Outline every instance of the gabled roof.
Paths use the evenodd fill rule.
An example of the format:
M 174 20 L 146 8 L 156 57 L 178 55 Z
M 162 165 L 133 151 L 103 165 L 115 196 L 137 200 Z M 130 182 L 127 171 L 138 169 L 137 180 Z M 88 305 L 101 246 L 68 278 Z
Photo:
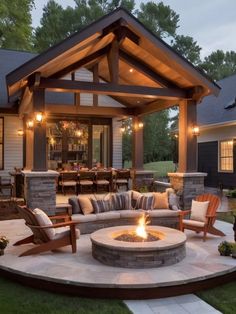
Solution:
M 38 55 L 10 73 L 6 76 L 9 96 L 11 97 L 23 91 L 28 82 L 30 75 L 36 72 L 40 72 L 42 78 L 59 78 L 68 73 L 73 71 L 78 67 L 83 66 L 90 70 L 95 63 L 99 62 L 99 69 L 98 73 L 100 78 L 108 82 L 111 80 L 111 65 L 108 60 L 110 51 L 118 49 L 119 53 L 119 84 L 124 85 L 141 86 L 157 88 L 161 88 L 166 87 L 175 89 L 190 90 L 195 87 L 201 87 L 200 97 L 210 94 L 218 95 L 219 87 L 200 72 L 190 63 L 182 57 L 163 41 L 148 30 L 132 15 L 124 10 L 119 8 L 95 22 L 44 52 Z M 139 107 L 150 103 L 160 99 L 157 97 L 151 97 L 135 98 L 135 91 L 131 97 L 123 96 L 116 97 L 117 100 L 125 104 L 129 107 Z M 119 39 L 119 47 L 113 47 L 114 39 Z M 132 73 L 128 70 L 133 69 Z
M 36 56 L 36 54 L 31 53 L 27 52 L 19 51 L 4 49 L 0 49 L 0 107 L 10 107 L 10 104 L 8 104 L 8 99 L 6 82 L 6 78 L 5 78 L 7 74 L 23 64 Z
M 234 105 L 236 100 L 236 74 L 232 75 L 217 82 L 217 83 L 221 88 L 220 94 L 216 97 L 213 95 L 205 97 L 201 104 L 197 105 L 197 117 L 199 125 L 202 126 L 214 124 L 227 124 L 231 122 L 236 121 L 236 106 Z

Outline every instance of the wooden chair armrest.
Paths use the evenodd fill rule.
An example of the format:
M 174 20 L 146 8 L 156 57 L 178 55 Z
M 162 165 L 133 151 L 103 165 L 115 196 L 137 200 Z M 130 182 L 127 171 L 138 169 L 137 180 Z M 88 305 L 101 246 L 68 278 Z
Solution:
M 185 211 L 180 211 L 180 216 L 182 216 L 182 217 L 187 215 L 191 213 L 191 210 L 183 210 Z
M 57 220 L 62 219 L 65 221 L 70 221 L 70 216 L 67 214 L 63 215 L 59 215 L 49 216 L 50 220 L 55 220 L 53 219 Z
M 56 224 L 45 226 L 39 226 L 31 225 L 27 224 L 28 227 L 38 229 L 43 229 L 56 228 L 69 226 L 76 225 L 76 222 L 72 221 L 68 221 L 66 222 L 56 223 Z

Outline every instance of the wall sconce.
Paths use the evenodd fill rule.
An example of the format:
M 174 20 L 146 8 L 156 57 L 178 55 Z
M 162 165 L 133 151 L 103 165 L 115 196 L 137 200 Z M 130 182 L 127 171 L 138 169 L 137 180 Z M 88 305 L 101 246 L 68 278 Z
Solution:
M 24 131 L 22 129 L 18 129 L 17 132 L 18 136 L 23 136 L 24 135 Z
M 81 137 L 82 135 L 82 131 L 79 129 L 75 131 L 76 136 Z
M 123 125 L 120 129 L 121 132 L 124 133 L 126 129 L 125 128 Z
M 197 125 L 194 125 L 192 128 L 192 134 L 195 136 L 199 136 L 200 133 L 199 128 Z
M 26 125 L 28 129 L 32 129 L 34 125 L 34 121 L 32 119 L 28 119 L 30 120 L 27 120 Z
M 43 113 L 41 112 L 36 112 L 35 115 L 35 119 L 37 123 L 42 123 L 44 118 Z
M 144 125 L 143 122 L 139 122 L 138 125 L 139 130 L 140 129 L 143 128 Z

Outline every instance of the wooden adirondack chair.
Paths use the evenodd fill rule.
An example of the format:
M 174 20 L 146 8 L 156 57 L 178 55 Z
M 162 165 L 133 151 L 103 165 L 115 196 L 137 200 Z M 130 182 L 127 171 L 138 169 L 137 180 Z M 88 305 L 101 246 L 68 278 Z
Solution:
M 180 230 L 183 231 L 186 229 L 189 229 L 197 232 L 202 232 L 204 233 L 203 237 L 203 241 L 206 241 L 206 237 L 207 233 L 208 233 L 219 236 L 225 236 L 225 234 L 224 233 L 213 226 L 215 222 L 216 218 L 216 211 L 220 203 L 220 200 L 218 196 L 211 194 L 204 194 L 196 197 L 196 201 L 201 202 L 209 201 L 209 203 L 206 214 L 204 223 L 203 221 L 192 220 L 191 217 L 191 210 L 184 211 L 180 212 Z M 190 219 L 183 219 L 185 215 L 189 215 L 190 213 Z
M 76 239 L 78 239 L 80 234 L 79 230 L 75 228 L 75 222 L 69 221 L 62 222 L 53 224 L 50 219 L 56 220 L 59 219 L 68 218 L 64 216 L 54 216 L 48 217 L 47 215 L 49 223 L 45 224 L 41 221 L 37 217 L 33 211 L 25 206 L 18 206 L 19 213 L 22 218 L 25 219 L 25 223 L 31 230 L 33 234 L 15 243 L 14 246 L 31 243 L 37 244 L 35 246 L 20 254 L 19 256 L 24 256 L 36 254 L 52 250 L 69 245 L 73 246 L 72 247 L 72 253 L 76 253 Z M 70 228 L 64 228 L 68 226 Z

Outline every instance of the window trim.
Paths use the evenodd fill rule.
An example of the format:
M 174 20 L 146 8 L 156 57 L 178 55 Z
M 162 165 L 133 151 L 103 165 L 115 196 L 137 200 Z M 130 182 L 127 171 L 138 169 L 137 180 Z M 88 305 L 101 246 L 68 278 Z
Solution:
M 218 142 L 218 172 L 221 173 L 234 173 L 234 139 L 232 138 L 228 139 L 226 139 L 220 140 Z M 221 143 L 224 142 L 229 142 L 227 141 L 231 141 L 233 142 L 232 151 L 232 161 L 233 169 L 231 170 L 221 170 L 221 159 L 222 161 L 221 152 Z

